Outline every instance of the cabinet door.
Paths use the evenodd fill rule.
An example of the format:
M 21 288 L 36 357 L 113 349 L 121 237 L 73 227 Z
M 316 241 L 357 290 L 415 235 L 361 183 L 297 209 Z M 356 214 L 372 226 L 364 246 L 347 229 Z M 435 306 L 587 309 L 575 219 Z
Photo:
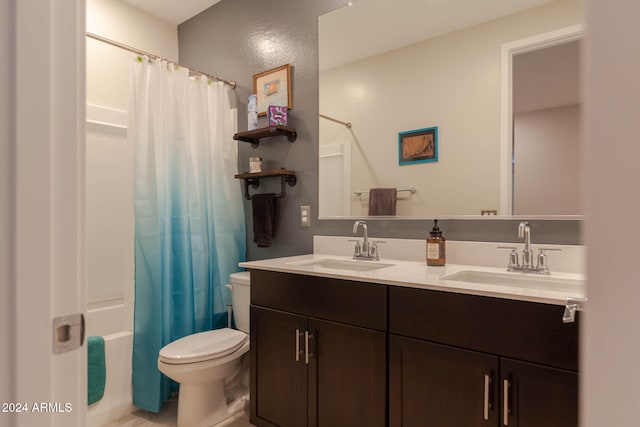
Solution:
M 498 357 L 389 334 L 389 427 L 449 427 L 456 426 L 473 427 L 498 426 L 497 392 L 497 385 L 499 361 Z
M 251 367 L 251 424 L 261 426 L 298 427 L 307 425 L 307 366 L 304 359 L 304 354 L 299 354 L 296 361 L 296 343 L 303 345 L 303 338 L 296 336 L 296 331 L 301 332 L 303 337 L 308 324 L 305 317 L 269 309 L 251 306 L 251 341 L 250 345 Z
M 355 426 L 382 427 L 386 426 L 386 340 L 385 333 L 368 329 L 315 319 L 309 317 L 309 330 L 313 335 L 310 350 L 313 354 L 309 366 L 309 427 L 351 427 Z
M 501 363 L 501 397 L 503 404 L 500 417 L 502 426 L 515 427 L 578 427 L 578 374 L 574 372 L 502 358 Z

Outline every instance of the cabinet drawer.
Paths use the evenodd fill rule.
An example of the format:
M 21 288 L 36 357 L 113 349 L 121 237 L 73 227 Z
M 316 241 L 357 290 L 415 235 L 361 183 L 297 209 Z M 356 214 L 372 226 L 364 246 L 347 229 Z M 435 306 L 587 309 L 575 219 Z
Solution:
M 278 309 L 290 312 L 357 326 L 365 327 L 382 331 L 386 331 L 387 307 L 387 290 L 385 285 L 374 284 L 352 281 L 258 270 L 251 270 L 251 304 L 261 306 Z
M 509 357 L 575 371 L 578 369 L 578 333 L 580 316 L 576 316 L 576 322 L 567 324 L 562 322 L 562 318 L 564 307 L 560 306 L 444 292 L 391 286 L 389 290 L 389 331 L 396 334 Z

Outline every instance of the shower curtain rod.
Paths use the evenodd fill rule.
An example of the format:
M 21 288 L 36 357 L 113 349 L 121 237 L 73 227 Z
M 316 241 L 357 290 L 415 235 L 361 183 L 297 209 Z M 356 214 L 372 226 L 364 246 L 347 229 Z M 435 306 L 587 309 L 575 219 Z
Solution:
M 182 66 L 174 61 L 169 60 L 161 57 L 112 40 L 86 31 L 86 36 L 93 39 L 100 41 L 125 50 L 141 55 L 147 56 L 153 59 L 157 59 L 167 61 Z M 233 89 L 237 88 L 236 87 L 236 82 L 234 81 L 226 80 L 203 72 L 198 70 L 187 67 L 183 67 L 189 69 L 189 71 L 209 78 L 214 80 L 223 82 L 228 85 Z
M 319 114 L 320 117 L 333 122 L 341 124 L 347 127 L 347 128 L 351 128 L 352 127 L 352 123 L 350 122 L 346 122 L 336 119 L 332 117 L 321 114 Z

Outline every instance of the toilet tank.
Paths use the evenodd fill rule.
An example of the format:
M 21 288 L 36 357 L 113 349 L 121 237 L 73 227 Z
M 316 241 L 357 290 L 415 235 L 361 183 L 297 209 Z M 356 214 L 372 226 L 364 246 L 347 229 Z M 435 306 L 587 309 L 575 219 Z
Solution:
M 250 272 L 238 272 L 230 275 L 230 283 L 232 287 L 232 301 L 234 320 L 237 329 L 249 334 L 250 314 L 249 315 L 250 299 Z

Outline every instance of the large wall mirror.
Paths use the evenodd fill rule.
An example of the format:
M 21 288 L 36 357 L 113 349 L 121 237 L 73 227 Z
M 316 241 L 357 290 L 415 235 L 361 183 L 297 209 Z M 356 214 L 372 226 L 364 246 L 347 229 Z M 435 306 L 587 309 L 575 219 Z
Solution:
M 583 213 L 580 197 L 580 48 L 583 18 L 583 0 L 507 0 L 426 2 L 407 0 L 360 0 L 319 17 L 320 90 L 319 217 L 324 218 L 369 216 L 370 203 L 376 214 L 421 218 L 491 215 L 511 216 L 578 217 Z M 371 203 L 370 189 L 396 189 L 395 213 L 388 213 L 388 191 Z M 405 132 L 416 131 L 415 137 L 407 138 Z M 423 131 L 437 127 L 437 134 Z

